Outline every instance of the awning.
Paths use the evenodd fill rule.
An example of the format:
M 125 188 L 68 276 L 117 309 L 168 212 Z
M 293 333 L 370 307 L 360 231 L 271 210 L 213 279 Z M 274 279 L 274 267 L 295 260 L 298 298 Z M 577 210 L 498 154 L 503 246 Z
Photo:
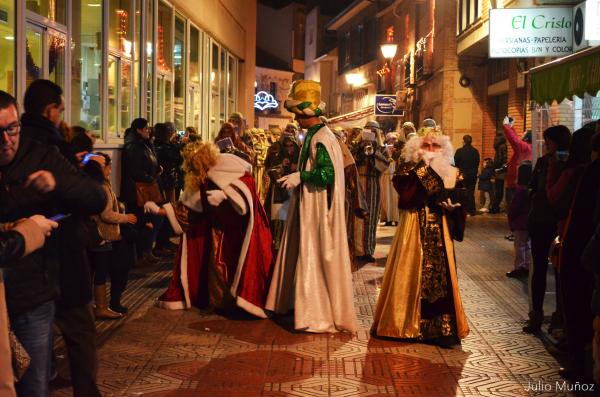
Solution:
M 531 77 L 531 97 L 537 104 L 550 103 L 554 101 L 561 102 L 566 98 L 570 98 L 575 95 L 583 99 L 585 93 L 594 96 L 600 91 L 600 45 L 556 60 L 529 70 Z
M 328 119 L 328 125 L 331 127 L 336 127 L 338 126 L 344 128 L 363 127 L 370 118 L 374 118 L 374 105 L 370 105 L 362 109 L 337 116 Z

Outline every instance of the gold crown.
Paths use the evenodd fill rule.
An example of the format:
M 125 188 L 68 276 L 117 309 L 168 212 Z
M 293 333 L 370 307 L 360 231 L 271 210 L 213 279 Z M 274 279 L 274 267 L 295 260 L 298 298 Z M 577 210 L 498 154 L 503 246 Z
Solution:
M 417 135 L 420 137 L 433 136 L 442 136 L 443 134 L 442 132 L 439 128 L 435 127 L 422 127 L 417 131 Z

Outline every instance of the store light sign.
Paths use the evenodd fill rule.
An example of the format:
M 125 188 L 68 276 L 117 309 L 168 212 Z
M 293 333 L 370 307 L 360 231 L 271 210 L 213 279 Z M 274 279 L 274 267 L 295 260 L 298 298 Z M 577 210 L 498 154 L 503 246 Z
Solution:
M 264 91 L 260 91 L 255 94 L 254 103 L 254 107 L 262 111 L 269 108 L 277 108 L 279 105 L 276 99 L 270 94 Z
M 490 10 L 489 54 L 490 58 L 542 57 L 556 57 L 571 54 L 573 50 L 573 15 L 572 8 L 542 8 L 520 9 L 508 8 L 506 9 L 494 9 Z

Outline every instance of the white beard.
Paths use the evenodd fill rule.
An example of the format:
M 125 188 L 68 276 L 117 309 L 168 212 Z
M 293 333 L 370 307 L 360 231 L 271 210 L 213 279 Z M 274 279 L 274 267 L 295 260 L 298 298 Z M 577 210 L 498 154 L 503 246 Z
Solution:
M 430 167 L 441 177 L 444 183 L 444 187 L 447 189 L 451 189 L 455 187 L 458 173 L 458 170 L 451 163 L 451 159 L 444 156 L 440 155 L 433 158 L 430 163 Z

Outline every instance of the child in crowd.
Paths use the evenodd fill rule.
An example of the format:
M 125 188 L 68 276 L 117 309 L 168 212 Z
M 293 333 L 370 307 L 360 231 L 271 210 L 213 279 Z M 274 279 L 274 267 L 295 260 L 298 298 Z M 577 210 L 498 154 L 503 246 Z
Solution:
M 489 213 L 492 199 L 492 194 L 493 188 L 492 183 L 492 179 L 494 175 L 494 164 L 492 158 L 486 158 L 484 161 L 484 166 L 479 177 L 479 186 L 478 188 L 480 192 L 480 206 L 481 204 L 480 212 L 485 213 Z
M 529 268 L 531 261 L 531 245 L 529 235 L 527 228 L 527 221 L 530 208 L 530 200 L 528 190 L 528 186 L 531 178 L 532 170 L 532 165 L 530 161 L 523 161 L 518 169 L 517 184 L 514 195 L 508 210 L 508 220 L 510 229 L 514 236 L 515 261 L 512 270 L 506 273 L 507 277 L 520 278 L 529 276 Z

